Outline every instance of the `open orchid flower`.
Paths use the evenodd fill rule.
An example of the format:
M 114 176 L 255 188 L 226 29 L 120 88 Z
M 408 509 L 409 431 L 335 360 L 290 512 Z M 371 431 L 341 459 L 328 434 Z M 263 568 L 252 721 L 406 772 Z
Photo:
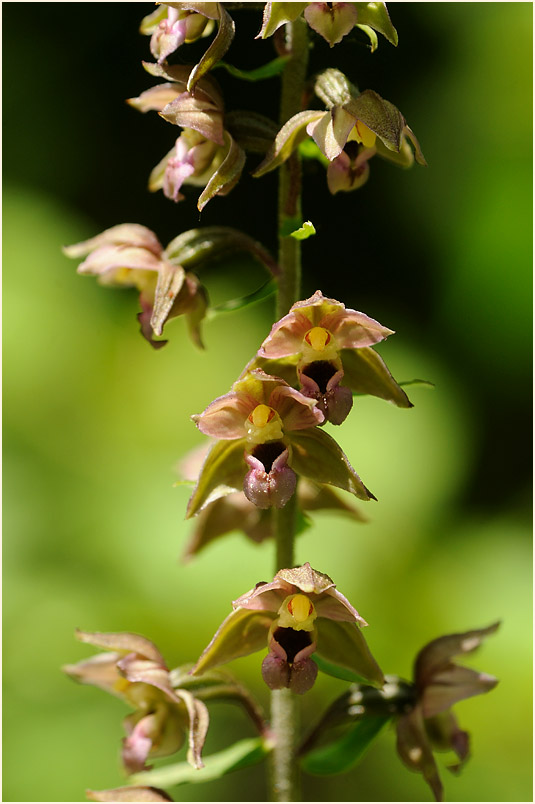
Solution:
M 216 195 L 226 195 L 235 185 L 239 179 L 245 162 L 245 153 L 223 125 L 223 100 L 217 82 L 208 76 L 199 80 L 194 95 L 187 89 L 192 67 L 180 65 L 171 66 L 145 63 L 145 69 L 152 75 L 167 79 L 166 83 L 155 86 L 127 102 L 141 112 L 156 111 L 167 121 L 183 129 L 173 148 L 152 171 L 149 180 L 149 190 L 154 191 L 161 189 L 167 197 L 176 202 L 185 198 L 181 191 L 182 184 L 189 184 L 205 188 L 198 199 L 198 210 L 202 210 L 209 200 Z
M 188 92 L 194 92 L 197 83 L 227 51 L 233 39 L 235 27 L 232 19 L 220 2 L 175 3 L 160 4 L 158 9 L 143 19 L 140 28 L 141 33 L 151 36 L 151 52 L 160 65 L 183 44 L 193 42 L 202 37 L 210 35 L 217 21 L 218 31 L 212 43 L 199 62 L 191 72 L 187 85 Z
M 377 395 L 402 407 L 411 407 L 409 400 L 391 375 L 383 361 L 371 346 L 383 340 L 394 332 L 365 314 L 345 307 L 341 302 L 327 298 L 318 290 L 312 297 L 294 304 L 288 314 L 274 324 L 258 353 L 263 365 L 269 371 L 270 360 L 290 359 L 295 362 L 301 393 L 316 400 L 327 421 L 338 425 L 345 420 L 353 404 L 352 391 Z
M 254 543 L 260 543 L 269 538 L 273 538 L 273 523 L 270 509 L 260 509 L 246 498 L 242 492 L 233 492 L 207 505 L 196 518 L 192 534 L 183 554 L 183 561 L 189 561 L 209 544 L 227 534 L 238 530 Z M 298 508 L 304 512 L 324 510 L 351 518 L 355 522 L 367 522 L 366 518 L 357 507 L 343 500 L 333 488 L 325 484 L 317 484 L 304 478 L 299 483 L 297 490 Z M 205 444 L 189 453 L 179 464 L 178 471 L 185 480 L 196 482 L 211 445 Z
M 130 633 L 106 633 L 77 631 L 76 635 L 79 640 L 107 650 L 75 665 L 66 665 L 63 669 L 70 676 L 81 683 L 97 686 L 125 701 L 136 710 L 123 721 L 127 737 L 123 740 L 122 759 L 127 773 L 133 773 L 144 769 L 148 758 L 168 756 L 176 752 L 184 742 L 185 734 L 189 731 L 188 761 L 194 768 L 203 768 L 201 753 L 208 727 L 209 717 L 205 704 L 185 689 L 177 689 L 172 686 L 169 673 L 162 656 L 154 644 L 142 636 Z
M 263 582 L 233 602 L 234 611 L 226 618 L 192 670 L 193 675 L 268 647 L 268 653 L 263 662 L 262 675 L 270 689 L 289 688 L 297 694 L 306 693 L 313 685 L 319 668 L 310 656 L 314 653 L 351 670 L 374 685 L 380 686 L 383 682 L 383 674 L 371 654 L 359 628 L 367 624 L 345 597 L 337 590 L 332 580 L 306 563 L 300 567 L 280 570 L 270 583 Z
M 295 21 L 302 13 L 309 26 L 326 40 L 331 47 L 338 43 L 356 26 L 364 31 L 370 37 L 373 51 L 377 46 L 377 38 L 374 32 L 379 32 L 393 44 L 397 46 L 398 38 L 397 33 L 390 20 L 385 3 L 378 2 L 306 3 L 294 2 L 290 3 L 268 2 L 264 8 L 262 28 L 257 38 L 267 38 L 285 23 Z
M 359 188 L 367 180 L 369 170 L 368 162 L 376 153 L 402 167 L 410 167 L 415 160 L 423 166 L 426 162 L 416 137 L 397 108 L 372 90 L 359 91 L 340 71 L 330 68 L 321 73 L 316 82 L 315 91 L 327 107 L 327 112 L 303 110 L 286 122 L 278 133 L 270 150 L 253 175 L 259 177 L 281 165 L 308 135 L 312 138 L 322 153 L 330 162 L 327 169 L 327 180 L 331 193 Z
M 138 224 L 123 224 L 113 227 L 90 239 L 62 249 L 69 258 L 87 257 L 77 268 L 79 274 L 96 276 L 99 283 L 107 286 L 134 287 L 139 291 L 142 312 L 138 316 L 142 334 L 154 348 L 160 348 L 168 342 L 154 340 L 153 335 L 161 335 L 165 323 L 174 317 L 185 315 L 191 337 L 195 344 L 201 347 L 200 324 L 206 313 L 207 303 L 206 292 L 195 275 L 185 271 L 181 265 L 171 261 L 172 257 L 163 248 L 155 234 L 147 228 Z
M 259 370 L 253 370 L 235 383 L 231 392 L 215 400 L 202 414 L 192 417 L 201 432 L 218 439 L 208 453 L 189 503 L 187 517 L 193 516 L 210 503 L 232 491 L 243 490 L 247 499 L 260 508 L 283 507 L 295 492 L 297 474 L 319 483 L 327 483 L 351 492 L 361 499 L 368 500 L 373 498 L 351 466 L 341 449 L 331 437 L 317 427 L 325 419 L 314 400 L 291 388 L 285 381 Z

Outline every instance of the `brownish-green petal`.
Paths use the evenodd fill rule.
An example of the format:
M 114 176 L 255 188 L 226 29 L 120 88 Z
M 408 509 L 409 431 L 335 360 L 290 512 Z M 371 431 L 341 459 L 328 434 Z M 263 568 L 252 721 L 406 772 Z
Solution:
M 153 309 L 150 323 L 155 334 L 160 336 L 173 304 L 183 285 L 185 277 L 185 270 L 180 266 L 176 266 L 166 262 L 162 262 L 155 293 Z
M 268 631 L 276 615 L 270 612 L 249 610 L 240 607 L 233 611 L 224 621 L 192 670 L 192 674 L 198 674 L 220 665 L 263 649 L 267 649 Z
M 496 686 L 499 680 L 494 677 L 477 671 L 470 668 L 462 667 L 451 663 L 450 666 L 433 674 L 432 681 L 427 683 L 421 693 L 420 702 L 424 718 L 431 717 L 447 710 L 458 701 L 488 692 Z
M 196 85 L 200 78 L 208 72 L 222 58 L 229 48 L 234 36 L 235 30 L 235 26 L 232 19 L 221 3 L 213 4 L 204 4 L 185 4 L 190 7 L 204 5 L 216 5 L 218 10 L 218 31 L 213 41 L 199 62 L 194 68 L 190 74 L 187 86 L 187 91 L 193 93 Z M 201 11 L 198 13 L 205 13 Z
M 75 636 L 79 641 L 109 650 L 113 650 L 128 653 L 135 653 L 152 661 L 165 666 L 165 662 L 161 654 L 153 642 L 140 635 L 128 632 L 86 632 L 76 629 Z
M 308 478 L 312 481 L 332 485 L 349 492 L 363 500 L 376 499 L 364 485 L 335 440 L 324 431 L 317 428 L 307 430 L 292 432 L 290 441 L 292 449 L 290 465 L 298 474 Z
M 380 355 L 369 346 L 357 349 L 346 349 L 341 351 L 341 356 L 344 373 L 343 384 L 351 388 L 355 393 L 373 395 L 390 402 L 402 408 L 412 408 L 412 404 L 403 390 L 394 379 Z
M 396 728 L 397 734 L 397 748 L 399 756 L 408 769 L 422 774 L 430 787 L 437 801 L 443 801 L 443 789 L 431 748 L 424 726 L 422 714 L 417 706 L 410 713 L 399 718 Z
M 212 176 L 198 199 L 197 207 L 200 212 L 215 195 L 226 195 L 231 191 L 238 181 L 241 175 L 245 162 L 245 153 L 228 132 L 225 132 L 225 140 L 228 148 L 222 162 Z
M 486 628 L 473 630 L 461 633 L 443 636 L 436 639 L 427 644 L 417 655 L 414 668 L 414 678 L 417 684 L 421 687 L 430 682 L 436 672 L 448 667 L 454 657 L 471 653 L 478 648 L 486 637 L 496 632 L 501 623 L 497 622 Z
M 309 124 L 322 118 L 326 113 L 319 111 L 303 111 L 295 115 L 286 122 L 277 134 L 272 146 L 268 152 L 265 158 L 252 174 L 255 177 L 259 177 L 278 167 L 288 159 L 291 154 L 308 135 L 306 129 Z
M 182 700 L 188 713 L 189 721 L 189 745 L 188 749 L 187 760 L 192 767 L 199 769 L 204 767 L 201 757 L 202 750 L 204 745 L 209 725 L 209 714 L 206 705 L 201 701 L 197 699 L 189 692 L 178 688 L 175 695 Z
M 345 110 L 361 121 L 378 136 L 388 150 L 399 152 L 402 141 L 402 137 L 405 121 L 398 109 L 391 103 L 384 99 L 373 90 L 366 90 L 353 98 L 344 105 Z

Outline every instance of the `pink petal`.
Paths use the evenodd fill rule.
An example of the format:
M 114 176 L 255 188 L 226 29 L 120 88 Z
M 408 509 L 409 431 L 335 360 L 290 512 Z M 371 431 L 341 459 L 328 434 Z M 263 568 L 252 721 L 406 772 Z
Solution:
M 254 397 L 241 393 L 230 392 L 211 403 L 202 414 L 192 416 L 200 431 L 206 435 L 225 440 L 243 438 L 246 434 L 245 422 L 252 410 L 257 406 L 258 402 Z
M 303 395 L 298 391 L 285 385 L 281 385 L 272 392 L 269 399 L 269 406 L 276 410 L 282 419 L 284 430 L 289 431 L 310 428 L 324 422 L 324 415 L 316 405 L 316 401 Z
M 393 331 L 385 327 L 375 320 L 360 312 L 350 309 L 328 314 L 321 321 L 321 326 L 333 333 L 339 348 L 358 348 L 372 345 L 381 341 L 393 333 Z

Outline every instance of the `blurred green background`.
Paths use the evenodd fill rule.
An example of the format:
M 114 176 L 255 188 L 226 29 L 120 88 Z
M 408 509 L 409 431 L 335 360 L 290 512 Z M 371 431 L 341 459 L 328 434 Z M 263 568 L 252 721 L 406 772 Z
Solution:
M 272 573 L 273 545 L 255 546 L 236 533 L 214 545 L 186 568 L 179 561 L 191 526 L 183 521 L 188 490 L 173 487 L 176 460 L 203 440 L 188 418 L 226 390 L 268 332 L 272 319 L 272 301 L 207 323 L 205 354 L 188 342 L 182 320 L 168 325 L 169 346 L 154 353 L 137 333 L 135 293 L 106 290 L 77 275 L 59 248 L 127 220 L 154 228 L 163 242 L 199 224 L 194 187 L 180 206 L 144 190 L 149 170 L 171 146 L 177 132 L 154 115 L 140 116 L 123 102 L 152 84 L 138 63 L 149 56 L 148 41 L 137 34 L 138 22 L 152 4 L 4 3 L 4 801 L 67 801 L 84 799 L 84 791 L 120 785 L 119 748 L 125 706 L 95 689 L 78 687 L 60 673 L 59 666 L 90 655 L 73 637 L 73 629 L 139 631 L 156 642 L 172 666 L 196 659 L 236 597 Z M 401 39 L 397 50 L 383 40 L 373 57 L 357 35 L 333 49 L 317 40 L 311 69 L 337 64 L 363 89 L 370 86 L 397 105 L 419 137 L 430 167 L 404 172 L 373 159 L 369 183 L 358 192 L 329 197 L 320 164 L 306 166 L 304 214 L 315 223 L 319 235 L 304 243 L 304 296 L 319 288 L 398 331 L 379 349 L 398 380 L 429 378 L 437 389 L 413 388 L 413 410 L 399 410 L 375 398 L 361 398 L 336 436 L 364 481 L 381 502 L 361 506 L 371 519 L 365 526 L 322 514 L 298 543 L 297 558 L 329 574 L 371 624 L 365 635 L 383 669 L 409 677 L 415 652 L 436 635 L 503 622 L 502 628 L 469 663 L 501 679 L 495 692 L 457 705 L 460 724 L 472 734 L 473 757 L 458 779 L 442 769 L 447 799 L 457 801 L 527 801 L 531 798 L 531 220 L 531 3 L 395 3 L 390 10 Z M 428 801 L 423 779 L 406 771 L 395 754 L 394 733 L 382 734 L 356 771 L 333 779 L 307 778 L 305 796 L 316 801 Z M 211 201 L 199 222 L 238 225 L 275 251 L 274 176 L 255 182 L 248 174 L 228 198 Z M 262 769 L 251 768 L 215 782 L 172 790 L 175 800 L 262 801 L 268 796 Z M 252 41 L 260 25 L 258 14 L 237 11 L 238 37 L 227 58 L 239 67 L 253 67 L 272 58 L 272 43 Z M 260 272 L 242 261 L 215 266 L 203 274 L 215 303 L 261 281 Z M 219 71 L 229 108 L 248 107 L 276 116 L 276 80 L 246 87 Z M 252 731 L 239 710 L 214 704 L 207 754 Z M 303 701 L 305 727 L 345 685 L 323 675 Z M 234 669 L 268 704 L 258 654 L 235 663 Z M 194 60 L 201 51 L 194 44 L 177 58 Z

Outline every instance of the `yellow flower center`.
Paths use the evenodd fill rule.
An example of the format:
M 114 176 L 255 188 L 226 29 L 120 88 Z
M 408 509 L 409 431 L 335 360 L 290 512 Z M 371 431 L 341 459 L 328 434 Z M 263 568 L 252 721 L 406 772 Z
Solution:
M 283 438 L 282 422 L 276 411 L 263 403 L 255 407 L 248 417 L 246 421 L 247 440 L 251 443 L 256 444 L 265 443 L 269 441 L 280 440 Z
M 353 140 L 363 144 L 367 148 L 372 148 L 375 144 L 376 138 L 376 134 L 361 121 L 357 120 L 348 138 L 349 141 Z
M 314 351 L 323 352 L 331 340 L 331 336 L 330 332 L 322 327 L 317 326 L 308 331 L 305 336 L 306 342 L 311 346 Z
M 304 595 L 299 594 L 288 601 L 287 608 L 296 621 L 300 623 L 307 619 L 314 610 L 314 607 L 310 600 Z
M 252 424 L 260 428 L 264 427 L 273 417 L 275 413 L 270 407 L 264 404 L 260 404 L 251 413 L 249 418 Z
M 313 623 L 317 616 L 315 608 L 312 602 L 306 595 L 300 594 L 296 594 L 287 597 L 283 602 L 278 612 L 279 616 L 277 623 L 277 627 L 291 628 L 298 630 L 312 631 L 314 627 Z

